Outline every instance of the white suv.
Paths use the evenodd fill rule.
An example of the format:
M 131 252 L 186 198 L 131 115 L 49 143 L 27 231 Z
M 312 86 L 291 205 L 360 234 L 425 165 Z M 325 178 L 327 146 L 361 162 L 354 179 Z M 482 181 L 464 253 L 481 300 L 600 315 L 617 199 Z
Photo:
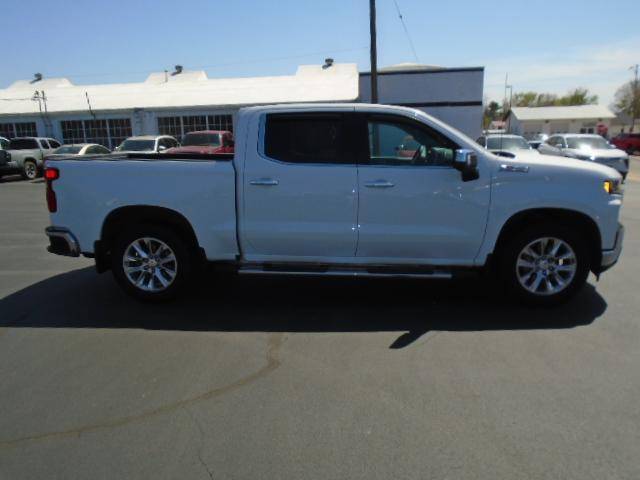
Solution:
M 618 149 L 602 137 L 598 135 L 590 134 L 554 134 L 539 146 L 538 150 L 541 154 L 562 156 L 599 163 L 613 168 L 619 172 L 625 180 L 628 173 L 629 167 L 629 158 L 626 152 Z

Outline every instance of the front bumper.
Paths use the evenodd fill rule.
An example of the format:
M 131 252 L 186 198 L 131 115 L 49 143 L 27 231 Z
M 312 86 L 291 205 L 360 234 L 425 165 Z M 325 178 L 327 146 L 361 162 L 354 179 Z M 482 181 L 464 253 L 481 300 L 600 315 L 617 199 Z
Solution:
M 67 229 L 63 227 L 58 227 L 52 226 L 45 229 L 45 233 L 49 238 L 50 244 L 47 248 L 48 252 L 60 255 L 74 257 L 78 257 L 80 254 L 80 246 L 74 235 Z
M 619 225 L 615 241 L 614 248 L 610 250 L 602 250 L 602 258 L 599 273 L 601 273 L 607 270 L 616 264 L 618 260 L 622 250 L 625 229 L 623 225 Z

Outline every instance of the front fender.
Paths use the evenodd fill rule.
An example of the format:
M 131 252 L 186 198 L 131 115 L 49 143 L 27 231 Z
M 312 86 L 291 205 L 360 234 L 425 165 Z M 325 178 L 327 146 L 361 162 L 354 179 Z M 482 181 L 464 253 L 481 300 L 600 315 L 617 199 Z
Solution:
M 492 195 L 485 238 L 475 263 L 481 265 L 486 264 L 487 256 L 493 252 L 501 231 L 510 218 L 524 211 L 542 209 L 552 209 L 576 212 L 588 217 L 595 222 L 599 231 L 603 249 L 613 248 L 618 225 L 619 210 L 622 202 L 621 196 L 607 194 L 602 187 L 603 175 L 592 172 L 580 172 L 548 169 L 533 165 L 527 172 L 497 170 L 492 181 Z

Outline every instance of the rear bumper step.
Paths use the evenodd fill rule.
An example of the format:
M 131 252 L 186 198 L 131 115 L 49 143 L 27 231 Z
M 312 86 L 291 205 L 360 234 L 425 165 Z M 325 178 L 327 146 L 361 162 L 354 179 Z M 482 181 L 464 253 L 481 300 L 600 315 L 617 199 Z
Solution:
M 65 256 L 76 257 L 80 256 L 80 246 L 74 235 L 67 229 L 62 227 L 61 227 L 46 227 L 45 232 L 49 238 L 50 244 L 46 249 L 51 253 Z

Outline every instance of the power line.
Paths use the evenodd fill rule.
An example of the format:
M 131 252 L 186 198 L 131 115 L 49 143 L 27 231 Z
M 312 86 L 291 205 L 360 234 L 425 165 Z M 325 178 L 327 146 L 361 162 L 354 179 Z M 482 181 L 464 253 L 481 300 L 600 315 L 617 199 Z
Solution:
M 417 63 L 420 63 L 418 57 L 415 47 L 410 34 L 406 25 L 398 3 L 397 0 L 393 0 L 400 20 L 408 40 L 415 59 Z

